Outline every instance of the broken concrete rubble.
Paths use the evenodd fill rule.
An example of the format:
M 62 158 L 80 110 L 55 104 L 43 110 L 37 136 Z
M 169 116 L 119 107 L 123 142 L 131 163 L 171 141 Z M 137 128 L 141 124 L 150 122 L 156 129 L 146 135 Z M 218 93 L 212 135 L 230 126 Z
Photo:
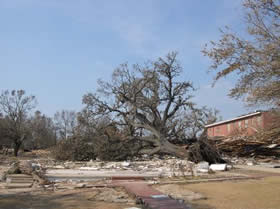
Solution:
M 31 163 L 31 166 L 33 171 L 40 170 L 41 168 L 41 164 L 37 163 Z
M 115 203 L 127 203 L 134 204 L 134 200 L 130 199 L 128 194 L 121 188 L 97 188 L 92 191 L 91 192 L 91 197 L 87 199 L 90 201 L 101 201 Z
M 209 163 L 205 162 L 202 162 L 195 164 L 185 160 L 180 160 L 175 158 L 161 159 L 156 159 L 145 161 L 134 161 L 112 162 L 96 161 L 92 160 L 88 162 L 75 162 L 69 161 L 65 162 L 42 159 L 36 159 L 31 161 L 32 170 L 47 168 L 47 175 L 54 174 L 54 180 L 59 180 L 47 185 L 44 184 L 40 187 L 33 187 L 33 189 L 39 189 L 52 193 L 49 191 L 62 192 L 66 192 L 71 191 L 79 193 L 83 193 L 87 191 L 98 190 L 106 193 L 103 195 L 95 194 L 95 191 L 89 198 L 90 200 L 98 202 L 106 201 L 111 202 L 125 202 L 123 208 L 135 209 L 126 204 L 126 197 L 122 197 L 123 193 L 116 194 L 114 200 L 112 200 L 105 195 L 110 195 L 110 192 L 100 188 L 110 188 L 113 182 L 112 177 L 120 177 L 121 176 L 126 177 L 123 180 L 132 182 L 137 180 L 128 177 L 144 177 L 145 181 L 148 185 L 155 184 L 153 187 L 164 185 L 170 185 L 170 187 L 174 188 L 178 185 L 194 183 L 205 181 L 205 182 L 230 180 L 235 179 L 246 179 L 246 176 L 232 176 L 235 171 L 231 172 L 215 172 L 215 174 L 208 175 L 209 167 Z M 260 161 L 253 158 L 231 158 L 226 165 L 226 170 L 232 168 L 230 160 L 235 161 L 234 165 L 240 163 L 246 164 L 252 162 L 253 162 L 255 168 L 258 165 L 274 168 L 279 166 L 276 161 L 272 163 L 266 160 Z M 182 190 L 176 194 L 176 189 L 174 189 L 169 193 L 162 191 L 165 195 L 169 195 L 176 200 L 182 200 L 191 201 L 206 198 L 197 193 L 185 192 L 186 189 Z M 195 178 L 191 178 L 191 171 L 197 171 L 199 177 Z M 157 178 L 160 177 L 171 177 L 173 176 L 178 176 L 178 178 Z M 63 182 L 59 181 L 65 176 L 70 178 L 65 178 Z M 97 176 L 101 177 L 99 179 L 91 180 Z M 182 178 L 182 176 L 187 176 L 187 178 Z M 153 174 L 148 177 L 147 174 Z M 90 203 L 95 205 L 95 202 Z
M 198 163 L 196 167 L 197 172 L 206 173 L 210 172 L 209 171 L 209 164 L 210 163 L 203 161 L 199 163 Z
M 257 158 L 253 157 L 248 158 L 246 157 L 224 157 L 225 160 L 230 163 L 234 165 L 256 165 L 265 163 L 266 164 L 275 164 L 280 163 L 280 159 L 279 159 L 276 157 Z
M 213 171 L 226 171 L 227 165 L 228 164 L 211 164 L 209 168 Z
M 130 166 L 130 163 L 128 162 L 124 162 L 120 165 L 122 165 L 122 167 L 126 167 Z
M 232 165 L 228 165 L 227 163 L 226 168 L 226 170 L 230 170 L 234 168 L 233 167 Z
M 192 175 L 193 171 L 193 163 L 186 160 L 174 159 L 170 159 L 166 160 L 159 160 L 128 162 L 129 161 L 119 162 L 99 162 L 93 161 L 87 162 L 83 164 L 79 163 L 70 169 L 63 164 L 47 168 L 46 175 L 50 180 L 57 179 L 63 180 L 63 176 L 66 179 L 72 178 L 77 179 L 87 179 L 91 178 L 93 179 L 108 178 L 116 176 L 137 176 L 145 178 L 164 177 L 181 176 Z
M 98 187 L 96 182 L 91 182 L 93 178 L 99 175 L 100 179 L 97 178 L 96 181 L 102 180 L 105 176 L 106 181 L 103 181 L 103 187 L 110 185 L 110 179 L 115 176 L 120 177 L 120 176 L 129 177 L 138 177 L 142 175 L 145 179 L 149 177 L 151 181 L 144 181 L 148 184 L 152 184 L 156 183 L 159 185 L 166 185 L 166 179 L 173 188 L 176 184 L 174 180 L 180 180 L 185 184 L 190 178 L 189 177 L 185 178 L 158 179 L 159 176 L 165 177 L 191 175 L 191 170 L 199 171 L 201 169 L 206 171 L 198 175 L 206 176 L 205 179 L 212 178 L 207 175 L 210 165 L 206 162 L 201 162 L 196 165 L 186 160 L 172 159 L 163 160 L 157 159 L 152 160 L 132 162 L 134 161 L 112 162 L 93 161 L 87 162 L 52 162 L 49 164 L 45 164 L 37 161 L 30 165 L 36 164 L 38 167 L 48 167 L 47 171 L 47 175 L 53 175 L 54 180 L 60 180 L 53 184 L 40 186 L 45 190 L 58 192 L 71 190 L 78 191 L 84 191 L 90 188 L 94 190 L 97 190 L 102 186 Z M 127 198 L 122 196 L 122 194 L 115 195 L 114 199 L 107 198 L 106 195 L 110 195 L 110 191 L 106 191 L 101 189 L 95 194 L 95 191 L 89 199 L 93 201 L 98 201 L 122 203 L 127 203 Z M 184 192 L 182 191 L 177 194 L 174 190 L 169 193 L 164 192 L 162 193 L 170 195 L 173 199 L 191 201 L 206 198 L 202 195 L 194 192 Z M 223 176 L 232 175 L 229 173 L 222 173 L 218 172 L 214 175 L 219 175 Z M 226 169 L 227 171 L 231 165 L 226 164 Z M 64 177 L 70 177 L 64 179 L 64 182 L 59 181 Z M 98 192 L 104 193 L 102 192 L 105 191 L 105 195 L 100 195 Z M 194 178 L 200 180 L 203 178 Z M 128 180 L 125 181 L 132 181 L 132 179 Z M 84 178 L 88 176 L 88 179 Z M 149 176 L 148 174 L 153 174 Z

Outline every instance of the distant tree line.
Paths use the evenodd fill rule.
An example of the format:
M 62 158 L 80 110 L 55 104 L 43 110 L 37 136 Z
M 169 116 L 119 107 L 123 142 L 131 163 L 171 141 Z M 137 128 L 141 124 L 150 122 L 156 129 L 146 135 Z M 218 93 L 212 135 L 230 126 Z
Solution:
M 14 155 L 17 156 L 20 148 L 27 150 L 48 148 L 56 144 L 58 139 L 66 138 L 73 133 L 73 128 L 76 117 L 75 112 L 64 110 L 55 114 L 54 118 L 49 117 L 39 111 L 34 112 L 37 102 L 34 95 L 27 96 L 25 90 L 14 90 L 10 91 L 6 90 L 0 94 L 0 145 L 5 147 L 14 148 Z

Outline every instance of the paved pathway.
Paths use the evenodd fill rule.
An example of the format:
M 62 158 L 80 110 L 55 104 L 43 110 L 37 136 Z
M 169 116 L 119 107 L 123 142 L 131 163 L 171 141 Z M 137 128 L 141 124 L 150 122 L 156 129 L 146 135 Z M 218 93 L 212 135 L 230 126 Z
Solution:
M 117 180 L 113 180 L 112 184 L 116 186 L 120 186 L 124 187 L 127 191 L 129 193 L 134 195 L 139 200 L 140 200 L 147 209 L 191 209 L 191 207 L 186 205 L 185 204 L 173 199 L 166 195 L 151 187 L 146 183 L 143 181 L 139 181 Z

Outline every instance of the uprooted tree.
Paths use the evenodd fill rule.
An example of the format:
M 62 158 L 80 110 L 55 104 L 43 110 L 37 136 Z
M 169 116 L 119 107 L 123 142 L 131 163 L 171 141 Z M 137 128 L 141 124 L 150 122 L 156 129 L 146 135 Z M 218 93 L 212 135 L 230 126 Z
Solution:
M 3 119 L 1 124 L 1 128 L 4 133 L 4 136 L 12 142 L 14 146 L 14 155 L 17 156 L 19 149 L 24 141 L 25 141 L 30 133 L 30 128 L 27 121 L 28 121 L 30 112 L 35 106 L 36 102 L 35 96 L 26 96 L 24 90 L 12 90 L 10 93 L 8 90 L 2 92 L 0 96 L 0 110 L 3 115 Z
M 180 157 L 187 157 L 187 151 L 181 146 L 177 146 L 173 141 L 183 141 L 187 139 L 186 129 L 190 124 L 184 122 L 184 116 L 187 111 L 196 110 L 195 104 L 191 101 L 193 89 L 192 82 L 179 80 L 183 69 L 177 60 L 177 53 L 173 52 L 168 54 L 165 58 L 160 58 L 154 62 L 148 62 L 143 66 L 137 65 L 133 65 L 131 70 L 127 64 L 123 64 L 113 72 L 112 79 L 110 82 L 99 81 L 99 88 L 96 94 L 89 93 L 83 96 L 83 102 L 86 106 L 82 112 L 86 114 L 86 121 L 96 121 L 102 118 L 109 118 L 111 124 L 115 127 L 125 140 L 138 140 L 146 142 L 150 145 L 140 151 L 141 154 L 148 154 L 150 155 L 158 153 L 163 154 L 171 154 Z
M 217 71 L 215 81 L 216 81 L 230 74 L 236 73 L 239 78 L 235 86 L 231 91 L 229 95 L 234 98 L 245 97 L 247 102 L 252 105 L 259 104 L 280 106 L 280 17 L 280 0 L 244 0 L 243 5 L 245 13 L 245 23 L 247 27 L 246 36 L 242 37 L 242 35 L 234 32 L 228 27 L 224 30 L 222 30 L 221 38 L 218 42 L 212 41 L 209 46 L 206 46 L 203 51 L 204 55 L 208 56 L 212 61 L 211 69 Z

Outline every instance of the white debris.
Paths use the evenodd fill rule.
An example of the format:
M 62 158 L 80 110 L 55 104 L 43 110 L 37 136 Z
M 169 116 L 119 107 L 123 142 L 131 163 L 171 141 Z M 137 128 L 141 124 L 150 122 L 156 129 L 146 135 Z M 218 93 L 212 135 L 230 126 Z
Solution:
M 95 167 L 81 167 L 78 169 L 83 170 L 99 170 L 99 168 Z
M 204 161 L 203 161 L 199 163 L 198 163 L 196 168 L 197 172 L 206 173 L 208 173 L 209 169 L 209 163 Z
M 226 165 L 226 170 L 230 170 L 234 167 L 232 165 Z
M 130 163 L 128 162 L 122 162 L 122 164 L 120 164 L 124 167 L 126 167 L 130 166 Z
M 42 169 L 41 168 L 41 165 L 38 163 L 33 163 L 31 164 L 33 171 L 38 170 Z
M 64 169 L 66 167 L 59 165 L 55 166 L 53 166 L 53 168 L 58 169 Z
M 82 183 L 78 184 L 74 187 L 77 188 L 86 188 L 86 184 Z
M 216 171 L 225 171 L 227 167 L 227 164 L 211 164 L 210 167 L 211 170 Z
M 268 146 L 267 147 L 267 148 L 271 148 L 271 149 L 276 147 L 280 145 L 277 144 L 272 144 Z
M 252 162 L 247 162 L 248 167 L 249 166 L 253 166 L 255 164 Z

